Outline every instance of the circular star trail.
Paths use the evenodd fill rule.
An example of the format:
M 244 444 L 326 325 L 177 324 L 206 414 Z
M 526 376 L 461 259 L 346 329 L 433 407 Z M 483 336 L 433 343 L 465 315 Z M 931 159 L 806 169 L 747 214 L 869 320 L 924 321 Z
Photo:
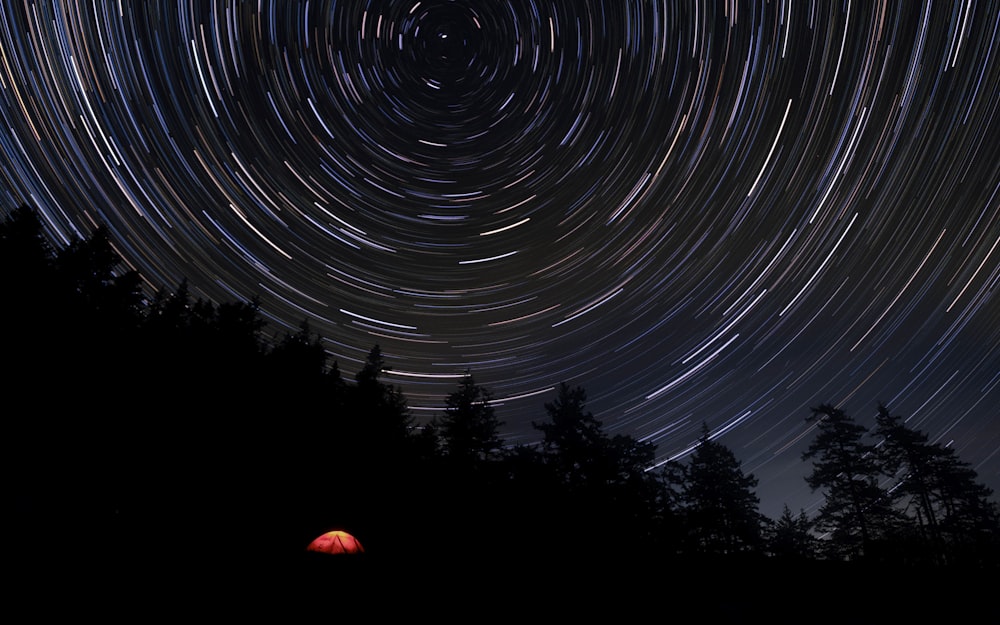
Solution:
M 554 387 L 564 381 L 586 388 L 589 407 L 608 430 L 656 443 L 659 460 L 684 457 L 705 423 L 757 478 L 764 514 L 815 507 L 799 456 L 811 438 L 809 407 L 837 403 L 863 423 L 872 422 L 878 400 L 941 443 L 953 445 L 995 491 L 1000 485 L 1000 310 L 995 293 L 1000 273 L 1000 10 L 996 3 L 555 1 L 323 1 L 4 2 L 0 17 L 0 190 L 4 212 L 26 203 L 39 208 L 51 239 L 61 245 L 106 223 L 126 263 L 158 290 L 188 280 L 193 295 L 217 302 L 259 298 L 270 333 L 293 331 L 306 319 L 347 376 L 378 343 L 418 419 L 436 415 L 466 369 L 495 393 L 508 442 L 533 442 Z

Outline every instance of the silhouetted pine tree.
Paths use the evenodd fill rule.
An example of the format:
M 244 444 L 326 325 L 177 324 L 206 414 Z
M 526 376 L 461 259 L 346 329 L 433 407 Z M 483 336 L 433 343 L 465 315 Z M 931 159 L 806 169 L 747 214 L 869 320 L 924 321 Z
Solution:
M 586 407 L 586 392 L 583 388 L 562 383 L 558 388 L 557 397 L 544 405 L 549 420 L 544 422 L 533 422 L 533 427 L 543 433 L 542 446 L 549 464 L 555 471 L 562 483 L 572 490 L 604 480 L 603 456 L 607 438 L 602 425 Z
M 44 235 L 40 218 L 36 210 L 26 205 L 13 210 L 0 225 L 0 287 L 5 303 L 0 309 L 0 320 L 5 333 L 4 348 L 12 357 L 16 356 L 20 360 L 31 353 L 29 348 L 51 335 L 49 324 L 56 319 L 57 303 L 63 300 L 63 294 L 58 293 L 56 288 L 55 251 L 48 243 Z M 31 335 L 32 341 L 22 340 Z
M 126 330 L 137 326 L 145 303 L 138 271 L 121 269 L 122 259 L 113 248 L 106 226 L 100 226 L 89 238 L 75 240 L 68 246 L 57 253 L 55 267 L 58 278 L 65 286 L 61 290 L 74 296 L 74 303 L 83 323 L 93 328 L 95 333 L 106 334 L 110 331 Z
M 353 444 L 350 474 L 341 477 L 360 486 L 361 506 L 367 516 L 365 524 L 372 529 L 371 550 L 385 550 L 400 556 L 410 557 L 419 546 L 411 540 L 412 535 L 423 535 L 433 531 L 433 518 L 424 513 L 422 497 L 427 487 L 427 474 L 419 438 L 415 436 L 414 422 L 405 396 L 397 386 L 383 381 L 383 373 L 388 370 L 380 347 L 377 343 L 370 350 L 364 365 L 355 375 L 355 383 L 348 388 L 345 419 L 351 422 L 344 430 L 350 432 Z
M 655 517 L 658 530 L 655 536 L 656 551 L 665 557 L 673 557 L 685 554 L 686 547 L 685 540 L 687 532 L 684 505 L 684 492 L 686 488 L 686 466 L 678 460 L 670 460 L 663 463 L 654 474 L 657 484 L 656 516 Z
M 743 473 L 740 463 L 729 448 L 711 439 L 707 427 L 703 424 L 701 437 L 684 471 L 684 485 L 682 500 L 689 538 L 690 550 L 694 553 L 714 556 L 744 553 L 758 553 L 762 546 L 761 528 L 763 519 L 759 512 L 759 500 L 755 493 L 758 478 Z
M 603 426 L 586 407 L 586 393 L 584 388 L 561 383 L 555 400 L 544 404 L 549 417 L 547 422 L 534 422 L 534 427 L 543 432 L 542 451 L 546 464 L 553 470 L 562 503 L 555 515 L 564 529 L 564 536 L 575 544 L 591 540 L 586 537 L 597 530 L 609 538 L 605 553 L 611 558 L 626 555 L 634 559 L 647 550 L 652 541 L 658 504 L 658 482 L 655 475 L 647 471 L 654 461 L 655 446 L 624 435 L 608 436 L 603 430 Z
M 493 398 L 490 391 L 476 383 L 472 374 L 467 371 L 460 383 L 459 388 L 447 396 L 444 415 L 433 421 L 442 442 L 444 453 L 456 460 L 461 460 L 470 464 L 491 459 L 496 454 L 502 450 L 503 442 L 499 433 L 503 423 L 496 415 L 492 402 Z
M 446 549 L 454 565 L 471 560 L 495 559 L 507 555 L 504 542 L 491 540 L 489 536 L 504 536 L 514 529 L 506 524 L 507 483 L 502 460 L 504 456 L 503 441 L 499 432 L 502 423 L 496 415 L 492 402 L 493 396 L 490 390 L 478 384 L 471 372 L 466 371 L 455 390 L 446 397 L 444 413 L 419 430 L 417 436 L 425 447 L 433 445 L 435 457 L 428 464 L 432 470 L 426 488 L 425 508 L 437 519 L 442 549 Z
M 1000 525 L 996 503 L 991 501 L 992 491 L 978 482 L 976 472 L 966 463 L 958 459 L 954 449 L 930 443 L 926 434 L 906 426 L 902 417 L 892 414 L 886 406 L 879 404 L 874 434 L 881 439 L 877 449 L 886 474 L 894 476 L 897 482 L 894 488 L 897 495 L 906 501 L 906 510 L 912 518 L 921 538 L 922 551 L 938 564 L 964 560 L 966 564 L 996 557 Z M 910 558 L 920 558 L 920 554 L 911 549 Z
M 41 392 L 39 380 L 60 365 L 65 366 L 55 349 L 59 342 L 57 336 L 59 332 L 53 321 L 58 319 L 57 303 L 64 298 L 56 290 L 54 251 L 45 240 L 39 216 L 35 210 L 26 205 L 12 211 L 0 225 L 0 290 L 4 303 L 0 308 L 3 337 L 0 347 L 11 366 L 4 372 L 8 388 L 19 389 L 29 398 L 31 393 L 27 391 Z
M 308 321 L 303 321 L 296 333 L 286 333 L 281 337 L 267 354 L 266 361 L 268 372 L 276 391 L 283 395 L 283 403 L 302 404 L 314 404 L 316 398 L 310 396 L 321 388 L 320 383 L 327 372 L 327 354 L 320 337 L 311 331 Z
M 26 284 L 35 283 L 51 284 L 52 276 L 46 277 L 52 268 L 55 251 L 45 238 L 41 220 L 36 210 L 28 205 L 23 205 L 11 211 L 0 224 L 0 258 L 4 261 L 0 268 L 5 283 L 16 281 Z
M 765 539 L 768 554 L 778 560 L 789 563 L 808 561 L 816 559 L 818 555 L 817 538 L 812 534 L 813 523 L 802 509 L 798 515 L 794 515 L 786 504 L 779 519 L 765 521 Z
M 352 408 L 354 412 L 353 418 L 358 420 L 371 437 L 387 450 L 399 450 L 410 438 L 414 422 L 405 396 L 397 386 L 383 381 L 382 376 L 388 369 L 383 357 L 380 346 L 376 344 L 370 350 L 364 365 L 355 375 Z
M 815 520 L 817 531 L 828 535 L 823 544 L 831 557 L 850 559 L 875 557 L 876 545 L 896 535 L 901 527 L 901 518 L 893 507 L 893 495 L 880 485 L 880 478 L 884 477 L 873 446 L 864 440 L 869 431 L 840 409 L 826 404 L 813 409 L 809 420 L 816 424 L 817 434 L 803 456 L 803 460 L 813 460 L 813 470 L 805 479 L 812 490 L 824 489 L 825 500 Z

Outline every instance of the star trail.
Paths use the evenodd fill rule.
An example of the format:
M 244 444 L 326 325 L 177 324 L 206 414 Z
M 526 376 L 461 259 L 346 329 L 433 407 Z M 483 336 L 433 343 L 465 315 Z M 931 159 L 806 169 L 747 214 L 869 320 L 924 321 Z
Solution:
M 140 271 L 151 291 L 188 281 L 193 295 L 217 302 L 259 298 L 269 333 L 294 332 L 306 318 L 346 377 L 354 373 L 377 342 L 419 421 L 437 414 L 467 368 L 494 393 L 508 442 L 535 442 L 544 404 L 563 380 L 586 388 L 589 408 L 608 430 L 656 443 L 659 461 L 684 457 L 705 423 L 760 481 L 761 512 L 777 518 L 783 505 L 812 512 L 821 500 L 804 483 L 809 408 L 829 401 L 870 425 L 880 400 L 936 441 L 953 446 L 991 488 L 1000 491 L 1000 303 L 1000 4 L 988 2 L 667 2 L 663 0 L 332 1 L 180 0 L 167 2 L 6 0 L 0 12 L 0 207 L 36 206 L 53 241 L 63 245 L 105 223 L 128 267 Z

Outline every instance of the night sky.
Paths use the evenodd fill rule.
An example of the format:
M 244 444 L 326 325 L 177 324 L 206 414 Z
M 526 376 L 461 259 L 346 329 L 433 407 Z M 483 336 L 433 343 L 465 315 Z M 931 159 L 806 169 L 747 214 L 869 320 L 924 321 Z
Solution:
M 986 485 L 1000 492 L 1000 8 L 997 2 L 678 2 L 663 0 L 248 1 L 222 0 L 43 2 L 4 0 L 0 9 L 0 211 L 30 203 L 42 213 L 47 233 L 59 247 L 105 223 L 126 264 L 146 278 L 150 292 L 188 280 L 193 296 L 219 303 L 260 298 L 268 336 L 295 331 L 306 318 L 348 378 L 378 343 L 419 422 L 436 415 L 466 369 L 494 393 L 507 442 L 533 442 L 560 381 L 586 388 L 589 408 L 609 432 L 656 443 L 659 461 L 684 457 L 705 423 L 757 479 L 762 512 L 775 519 L 784 506 L 813 513 L 822 499 L 805 485 L 810 406 L 833 403 L 870 426 L 880 400 L 936 442 L 953 446 Z

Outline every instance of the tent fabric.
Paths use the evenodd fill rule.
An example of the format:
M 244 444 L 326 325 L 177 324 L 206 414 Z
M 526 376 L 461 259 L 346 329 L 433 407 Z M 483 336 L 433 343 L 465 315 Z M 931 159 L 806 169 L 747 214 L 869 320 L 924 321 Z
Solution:
M 364 549 L 360 541 L 348 532 L 340 530 L 332 530 L 317 537 L 310 543 L 306 550 L 311 551 L 332 554 L 354 554 L 363 553 Z

